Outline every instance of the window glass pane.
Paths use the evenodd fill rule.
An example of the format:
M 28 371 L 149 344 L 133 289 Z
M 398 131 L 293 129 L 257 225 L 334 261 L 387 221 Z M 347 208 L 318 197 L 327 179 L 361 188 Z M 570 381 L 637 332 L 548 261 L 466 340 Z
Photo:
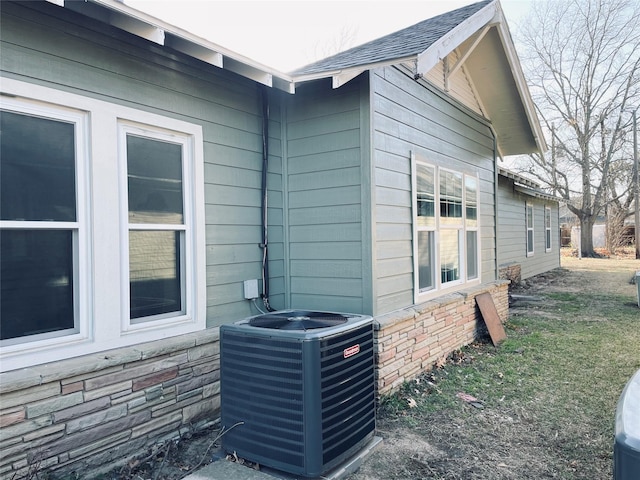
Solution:
M 418 164 L 416 167 L 417 177 L 417 218 L 418 226 L 435 226 L 435 199 L 434 172 L 433 168 Z
M 6 111 L 0 111 L 0 219 L 6 220 L 49 221 L 76 221 L 75 152 L 75 125 L 71 123 L 19 114 Z
M 69 330 L 75 331 L 73 283 L 73 232 L 64 230 L 2 230 L 0 235 L 0 331 L 2 340 L 13 339 L 32 335 Z
M 433 241 L 434 235 L 434 231 L 418 231 L 418 270 L 419 290 L 421 291 L 433 288 L 434 286 L 434 257 L 433 253 L 434 249 Z
M 528 206 L 526 207 L 527 223 L 527 228 L 533 228 L 533 210 L 532 206 Z
M 440 208 L 441 224 L 459 224 L 462 217 L 462 174 L 440 170 Z
M 458 230 L 442 230 L 440 233 L 440 252 L 441 274 L 441 281 L 443 284 L 448 282 L 455 281 L 460 279 L 460 250 Z
M 127 134 L 127 155 L 129 222 L 136 223 L 178 224 L 183 223 L 182 150 L 182 145 Z
M 477 218 L 478 205 L 477 198 L 477 179 L 474 177 L 465 176 L 465 181 L 466 219 L 466 225 L 470 227 L 474 227 L 478 225 Z
M 533 242 L 534 238 L 533 237 L 533 230 L 528 230 L 527 233 L 527 252 L 529 253 L 533 253 L 534 249 Z
M 551 228 L 551 210 L 547 208 L 545 208 L 545 224 L 546 228 Z
M 171 231 L 134 231 L 129 231 L 130 285 L 130 318 L 133 319 L 166 313 L 183 311 L 182 288 L 181 232 Z
M 477 231 L 467 231 L 466 235 L 467 243 L 466 241 L 467 255 L 467 279 L 474 279 L 478 277 L 478 252 Z

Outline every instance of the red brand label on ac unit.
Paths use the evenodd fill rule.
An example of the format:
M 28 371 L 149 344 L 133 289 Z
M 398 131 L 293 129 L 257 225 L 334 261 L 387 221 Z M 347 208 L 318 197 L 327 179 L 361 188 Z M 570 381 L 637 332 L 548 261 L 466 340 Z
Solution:
M 360 352 L 360 346 L 361 345 L 357 344 L 356 345 L 346 348 L 343 353 L 344 357 L 344 358 L 348 358 Z

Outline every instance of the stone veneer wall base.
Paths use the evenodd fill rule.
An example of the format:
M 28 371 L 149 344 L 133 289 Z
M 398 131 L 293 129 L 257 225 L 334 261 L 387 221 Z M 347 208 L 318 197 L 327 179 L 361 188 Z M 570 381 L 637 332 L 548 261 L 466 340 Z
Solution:
M 219 366 L 219 330 L 214 329 L 205 331 L 9 372 L 0 375 L 0 480 L 32 478 L 35 472 L 50 472 L 54 477 L 77 472 L 85 479 L 123 464 L 158 443 L 177 438 L 189 431 L 200 431 L 218 422 L 220 401 Z
M 375 323 L 376 376 L 378 397 L 391 393 L 404 383 L 416 377 L 421 373 L 432 368 L 437 360 L 474 341 L 480 332 L 487 331 L 475 300 L 476 295 L 487 292 L 491 294 L 500 318 L 504 322 L 508 316 L 508 289 L 509 281 L 500 280 L 489 284 L 485 284 L 446 295 L 430 301 L 377 317 Z

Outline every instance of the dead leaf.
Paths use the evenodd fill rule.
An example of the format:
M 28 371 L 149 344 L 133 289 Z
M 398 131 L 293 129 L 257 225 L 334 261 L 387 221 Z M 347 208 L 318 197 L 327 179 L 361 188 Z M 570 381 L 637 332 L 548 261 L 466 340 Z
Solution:
M 410 398 L 407 400 L 409 408 L 413 408 L 417 407 L 417 402 L 412 398 Z
M 444 357 L 440 357 L 435 363 L 435 366 L 438 368 L 444 368 L 444 367 L 446 364 L 446 357 L 442 356 Z

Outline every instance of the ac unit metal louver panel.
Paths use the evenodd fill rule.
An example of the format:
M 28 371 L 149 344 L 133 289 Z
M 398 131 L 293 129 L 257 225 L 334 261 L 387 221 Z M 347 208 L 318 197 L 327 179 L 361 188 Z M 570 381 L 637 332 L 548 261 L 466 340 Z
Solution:
M 340 325 L 304 331 L 277 330 L 252 326 L 246 321 L 221 327 L 221 414 L 223 427 L 230 430 L 222 437 L 223 447 L 248 460 L 283 471 L 310 477 L 322 475 L 354 454 L 373 437 L 375 430 L 375 400 L 372 317 L 352 315 Z

